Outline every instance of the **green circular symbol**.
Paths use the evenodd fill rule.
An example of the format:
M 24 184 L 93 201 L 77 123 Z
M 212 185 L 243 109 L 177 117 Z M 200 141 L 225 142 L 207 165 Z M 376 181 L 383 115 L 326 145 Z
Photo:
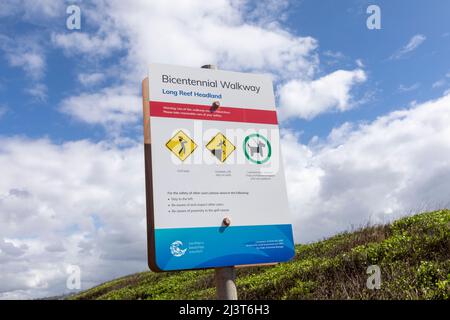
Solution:
M 270 143 L 267 138 L 259 134 L 255 133 L 247 136 L 244 140 L 243 147 L 246 158 L 250 161 L 256 164 L 262 164 L 266 162 L 270 159 L 272 151 Z

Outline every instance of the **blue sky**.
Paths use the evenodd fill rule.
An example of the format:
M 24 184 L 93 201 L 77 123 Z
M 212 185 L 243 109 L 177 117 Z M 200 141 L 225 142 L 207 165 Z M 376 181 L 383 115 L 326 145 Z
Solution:
M 355 68 L 355 60 L 362 59 L 369 78 L 359 93 L 363 95 L 369 93 L 373 94 L 365 104 L 346 113 L 324 115 L 313 121 L 299 121 L 295 124 L 305 129 L 305 138 L 317 134 L 321 136 L 329 134 L 330 129 L 347 121 L 369 121 L 392 110 L 407 106 L 412 100 L 424 101 L 441 96 L 445 86 L 433 88 L 433 84 L 447 76 L 450 66 L 450 41 L 450 21 L 446 18 L 450 8 L 450 3 L 442 1 L 339 1 L 326 0 L 324 1 L 303 1 L 293 7 L 289 14 L 287 25 L 298 34 L 312 36 L 319 40 L 321 63 L 321 71 L 325 74 L 340 68 Z M 377 4 L 381 7 L 382 19 L 382 30 L 369 30 L 364 26 L 368 15 L 365 10 L 369 4 Z M 422 34 L 427 38 L 416 50 L 398 59 L 389 58 L 409 42 L 413 35 Z M 338 59 L 325 55 L 328 51 L 334 53 L 341 53 L 343 57 Z M 408 91 L 401 90 L 401 86 L 412 89 Z
M 369 121 L 391 110 L 408 105 L 412 100 L 423 101 L 437 97 L 444 91 L 445 85 L 433 88 L 433 84 L 444 79 L 450 70 L 450 60 L 444 58 L 450 55 L 450 22 L 446 17 L 450 4 L 442 1 L 435 1 L 431 4 L 424 1 L 379 1 L 382 11 L 382 30 L 368 30 L 365 25 L 368 15 L 365 11 L 370 1 L 348 1 L 340 2 L 325 0 L 321 1 L 304 1 L 286 6 L 286 19 L 280 23 L 296 35 L 313 37 L 319 41 L 318 55 L 321 61 L 317 77 L 339 69 L 355 69 L 357 59 L 362 60 L 369 79 L 358 88 L 354 88 L 356 97 L 364 98 L 364 104 L 344 113 L 329 113 L 312 120 L 294 120 L 287 126 L 304 131 L 305 142 L 315 135 L 323 138 L 333 128 L 347 121 Z M 12 37 L 37 37 L 42 43 L 46 58 L 46 68 L 41 80 L 46 86 L 46 96 L 44 100 L 23 93 L 26 87 L 32 85 L 27 73 L 12 65 L 5 59 L 0 59 L 0 67 L 2 72 L 0 104 L 6 107 L 8 112 L 3 115 L 0 135 L 25 135 L 31 137 L 47 136 L 56 141 L 87 138 L 97 140 L 104 138 L 104 129 L 71 120 L 57 110 L 57 106 L 65 97 L 84 90 L 76 80 L 78 71 L 92 67 L 82 54 L 67 55 L 59 48 L 55 48 L 45 36 L 53 32 L 68 32 L 65 26 L 65 12 L 60 12 L 49 20 L 31 17 L 24 21 L 8 17 L 2 19 L 2 34 Z M 389 58 L 409 42 L 412 37 L 419 34 L 427 38 L 416 50 L 398 59 Z M 125 53 L 118 51 L 108 57 L 102 57 L 93 63 L 100 69 L 110 67 L 122 59 Z M 83 34 L 95 30 L 86 17 L 82 16 Z M 136 130 L 130 130 L 130 134 L 135 139 L 140 133 Z M 115 80 L 107 79 L 102 86 L 110 86 Z M 137 88 L 139 80 L 135 79 Z
M 209 63 L 217 63 L 220 69 L 271 74 L 275 80 L 288 192 L 296 242 L 301 243 L 317 240 L 368 222 L 382 223 L 410 213 L 449 206 L 450 190 L 450 26 L 448 1 L 364 1 L 360 0 L 246 1 L 179 1 L 174 5 L 167 1 L 121 0 L 101 1 L 3 0 L 0 5 L 0 189 L 0 298 L 26 298 L 66 293 L 67 266 L 78 265 L 84 273 L 83 289 L 124 274 L 146 270 L 145 200 L 141 116 L 140 83 L 145 76 L 147 63 L 156 62 L 197 67 Z M 81 30 L 66 29 L 66 9 L 69 4 L 79 4 L 82 19 Z M 368 4 L 378 5 L 381 10 L 381 30 L 369 30 L 366 26 Z

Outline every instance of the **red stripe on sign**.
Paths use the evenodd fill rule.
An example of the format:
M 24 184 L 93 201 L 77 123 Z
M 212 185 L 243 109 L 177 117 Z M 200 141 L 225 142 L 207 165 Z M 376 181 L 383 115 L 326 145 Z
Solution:
M 213 109 L 212 107 L 203 105 L 185 104 L 165 102 L 155 101 L 150 101 L 150 116 L 157 117 L 179 118 L 203 120 L 240 122 L 268 124 L 278 124 L 276 111 L 228 107 L 221 106 L 217 109 Z

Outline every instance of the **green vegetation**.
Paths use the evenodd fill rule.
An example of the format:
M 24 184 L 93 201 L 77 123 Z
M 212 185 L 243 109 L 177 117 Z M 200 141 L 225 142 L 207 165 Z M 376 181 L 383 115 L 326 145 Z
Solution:
M 290 262 L 267 267 L 240 268 L 237 272 L 237 285 L 240 299 L 449 299 L 450 293 L 450 210 L 441 210 L 404 218 L 386 226 L 370 226 L 354 232 L 340 234 L 326 240 L 311 244 L 296 246 L 296 257 Z M 213 270 L 200 270 L 185 272 L 161 273 L 145 272 L 121 278 L 101 285 L 70 298 L 74 299 L 213 299 L 215 294 Z M 381 288 L 377 290 L 370 290 L 365 286 L 368 276 L 366 272 L 367 266 L 377 264 L 381 270 Z

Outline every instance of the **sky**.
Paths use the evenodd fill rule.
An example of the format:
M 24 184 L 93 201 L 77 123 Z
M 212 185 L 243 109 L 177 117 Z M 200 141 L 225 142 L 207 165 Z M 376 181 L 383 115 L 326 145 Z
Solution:
M 212 63 L 224 70 L 270 74 L 274 80 L 288 193 L 296 243 L 307 243 L 368 224 L 386 223 L 399 217 L 425 210 L 450 207 L 450 42 L 450 1 L 324 0 L 282 1 L 218 0 L 213 1 L 185 0 L 176 1 L 112 0 L 107 1 L 1 0 L 0 5 L 0 299 L 26 299 L 70 293 L 66 285 L 70 266 L 80 266 L 82 290 L 122 275 L 147 270 L 145 199 L 140 82 L 145 77 L 148 64 L 153 62 L 196 67 Z M 78 4 L 81 14 L 81 30 L 68 30 L 66 7 Z M 367 24 L 369 4 L 380 8 L 381 29 L 368 29 Z

